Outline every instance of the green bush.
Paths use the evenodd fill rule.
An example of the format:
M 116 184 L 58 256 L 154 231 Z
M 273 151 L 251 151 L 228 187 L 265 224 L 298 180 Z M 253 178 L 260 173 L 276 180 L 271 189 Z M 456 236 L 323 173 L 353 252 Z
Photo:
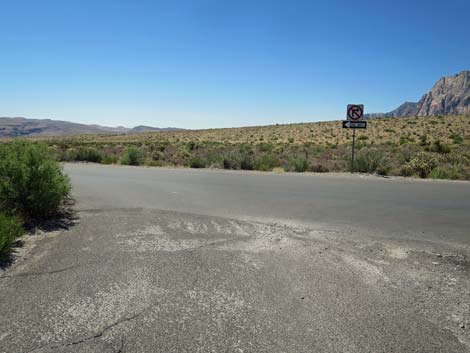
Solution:
M 63 172 L 61 166 L 54 157 L 46 145 L 19 141 L 6 144 L 0 144 L 0 210 L 20 214 L 27 219 L 36 219 L 47 218 L 57 212 L 64 199 L 69 195 L 71 188 L 69 179 Z
M 77 152 L 75 159 L 77 161 L 89 162 L 96 163 L 101 163 L 103 156 L 102 152 L 96 149 L 97 148 L 87 147 L 80 147 Z
M 414 158 L 417 152 L 419 147 L 410 145 L 405 145 L 407 146 L 401 146 L 399 150 L 398 151 L 398 161 L 402 164 L 404 164 L 410 162 L 412 158 Z
M 124 153 L 121 158 L 119 162 L 123 165 L 128 165 L 137 166 L 142 164 L 144 158 L 142 150 L 136 147 L 129 147 Z
M 23 234 L 23 230 L 19 221 L 13 217 L 0 212 L 0 260 L 6 260 L 16 239 Z
M 310 171 L 318 173 L 325 173 L 329 172 L 329 169 L 325 166 L 321 164 L 317 164 L 312 166 L 309 168 Z
M 290 159 L 288 166 L 288 170 L 290 171 L 299 172 L 304 172 L 308 170 L 309 164 L 307 160 L 305 159 L 300 158 Z
M 434 152 L 444 154 L 450 153 L 450 148 L 448 145 L 444 144 L 439 140 L 436 140 L 431 147 L 431 151 Z
M 112 156 L 108 155 L 106 155 L 102 158 L 101 163 L 104 164 L 114 164 L 118 162 L 118 161 L 117 157 Z
M 419 143 L 420 146 L 427 146 L 429 144 L 427 140 L 427 135 L 421 135 L 419 138 L 420 142 Z
M 240 165 L 240 169 L 245 170 L 254 170 L 255 168 L 255 163 L 253 158 L 251 155 L 245 154 L 241 160 Z
M 452 133 L 450 136 L 450 138 L 453 140 L 453 144 L 459 145 L 463 143 L 463 137 L 460 135 L 456 133 Z
M 433 169 L 429 175 L 430 178 L 435 179 L 445 179 L 458 180 L 465 179 L 465 175 L 463 174 L 461 169 L 457 167 L 452 167 L 450 166 L 445 168 L 439 167 Z
M 76 161 L 77 159 L 77 150 L 73 148 L 70 148 L 66 150 L 61 154 L 60 159 L 61 161 L 68 162 Z
M 162 167 L 163 165 L 162 161 L 158 160 L 153 160 L 155 159 L 153 159 L 149 158 L 144 161 L 145 166 L 154 167 Z
M 279 158 L 277 156 L 273 155 L 264 155 L 262 156 L 257 158 L 255 164 L 255 169 L 259 171 L 271 171 L 276 167 L 280 166 Z
M 103 153 L 97 149 L 92 147 L 81 147 L 78 149 L 74 148 L 70 148 L 66 150 L 62 154 L 60 158 L 63 161 L 71 162 L 73 161 L 77 161 L 97 163 L 101 163 L 103 158 Z
M 413 176 L 415 172 L 413 167 L 408 163 L 407 163 L 403 165 L 400 170 L 400 175 L 405 177 L 409 177 Z
M 434 168 L 429 175 L 430 178 L 435 179 L 450 179 L 450 176 L 446 169 L 439 168 Z
M 390 165 L 389 161 L 386 157 L 383 152 L 375 148 L 365 148 L 360 151 L 355 159 L 354 164 L 354 171 L 365 173 L 376 173 L 382 175 L 386 175 L 390 169 Z
M 200 157 L 192 157 L 189 162 L 189 166 L 192 168 L 205 168 L 207 163 L 206 160 L 205 160 Z
M 270 143 L 260 143 L 258 146 L 258 150 L 263 153 L 270 152 L 274 149 L 274 145 Z
M 225 157 L 223 160 L 223 168 L 226 169 L 239 169 L 239 163 L 235 160 L 228 157 Z
M 420 152 L 406 164 L 402 170 L 404 170 L 412 174 L 416 173 L 422 178 L 428 177 L 431 172 L 437 165 L 437 160 L 432 154 L 424 152 Z

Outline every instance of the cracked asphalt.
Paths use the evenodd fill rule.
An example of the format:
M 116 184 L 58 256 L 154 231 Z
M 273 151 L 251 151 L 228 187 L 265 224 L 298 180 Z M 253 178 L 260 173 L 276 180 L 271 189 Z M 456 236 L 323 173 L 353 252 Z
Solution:
M 470 183 L 412 181 L 341 175 L 302 175 L 110 167 L 91 165 L 66 165 L 74 186 L 76 217 L 68 228 L 27 236 L 14 264 L 0 273 L 0 352 L 351 352 L 470 352 Z

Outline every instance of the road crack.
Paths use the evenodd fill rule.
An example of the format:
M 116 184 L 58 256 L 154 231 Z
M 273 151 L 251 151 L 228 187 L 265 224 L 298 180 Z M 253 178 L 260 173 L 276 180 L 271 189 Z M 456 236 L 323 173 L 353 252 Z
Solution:
M 54 344 L 46 344 L 39 347 L 34 348 L 24 352 L 25 353 L 30 353 L 38 351 L 46 348 L 51 349 L 55 349 L 64 347 L 68 347 L 81 344 L 101 337 L 108 331 L 117 326 L 123 323 L 131 321 L 137 318 L 144 313 L 140 313 L 131 316 L 122 318 L 111 324 L 103 328 L 103 329 L 92 335 L 83 337 L 79 339 L 75 340 L 71 342 L 58 343 Z M 116 353 L 122 353 L 124 345 L 124 339 L 121 339 L 121 344 Z
M 21 273 L 13 275 L 4 275 L 0 277 L 0 279 L 7 278 L 23 277 L 36 276 L 46 275 L 58 273 L 80 267 L 80 265 L 75 265 L 67 267 L 66 267 L 55 270 L 50 271 L 38 272 L 33 272 Z

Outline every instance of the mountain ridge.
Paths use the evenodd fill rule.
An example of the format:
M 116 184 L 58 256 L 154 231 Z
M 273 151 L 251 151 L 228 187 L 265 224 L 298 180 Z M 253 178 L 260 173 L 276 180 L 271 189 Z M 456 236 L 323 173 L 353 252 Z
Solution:
M 83 124 L 65 121 L 48 119 L 30 119 L 22 117 L 0 117 L 0 138 L 27 137 L 72 135 L 91 134 L 123 134 L 145 132 L 167 131 L 182 130 L 172 127 L 164 128 L 160 128 L 140 125 L 133 128 L 120 127 L 110 127 L 93 124 Z
M 457 74 L 440 78 L 427 93 L 423 95 L 421 99 L 417 102 L 405 102 L 397 108 L 387 113 L 377 113 L 367 114 L 368 118 L 387 117 L 420 116 L 451 115 L 461 115 L 470 114 L 470 70 L 464 70 Z

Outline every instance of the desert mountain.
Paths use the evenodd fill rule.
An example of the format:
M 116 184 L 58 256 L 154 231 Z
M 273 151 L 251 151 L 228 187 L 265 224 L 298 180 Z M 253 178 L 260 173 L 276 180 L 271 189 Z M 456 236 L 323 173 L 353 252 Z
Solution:
M 126 132 L 128 133 L 132 133 L 149 132 L 168 131 L 172 131 L 179 130 L 179 129 L 171 127 L 165 128 L 159 128 L 141 125 L 139 125 Z
M 453 76 L 444 77 L 437 81 L 430 91 L 423 96 L 419 102 L 406 102 L 396 109 L 388 113 L 384 113 L 370 114 L 369 117 L 391 117 L 414 116 L 449 115 L 457 115 L 470 114 L 470 71 L 464 71 Z
M 20 117 L 14 118 L 0 118 L 0 137 L 41 136 L 79 135 L 80 134 L 104 134 L 131 133 L 169 130 L 178 130 L 174 128 L 157 128 L 145 126 L 138 126 L 132 129 L 123 127 L 108 127 L 97 125 L 90 125 L 47 119 L 28 119 Z

